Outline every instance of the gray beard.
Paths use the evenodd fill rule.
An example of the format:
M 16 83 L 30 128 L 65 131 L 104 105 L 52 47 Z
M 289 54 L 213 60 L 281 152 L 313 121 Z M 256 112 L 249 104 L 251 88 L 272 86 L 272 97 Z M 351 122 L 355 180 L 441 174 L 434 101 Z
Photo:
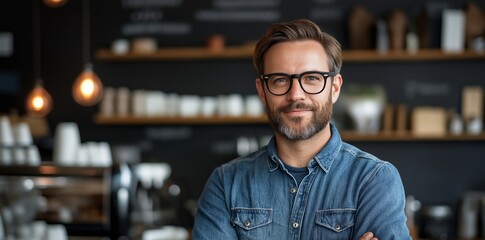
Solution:
M 278 109 L 269 109 L 268 107 L 267 114 L 270 123 L 276 132 L 280 134 L 289 140 L 292 141 L 306 140 L 311 138 L 324 129 L 329 123 L 331 118 L 333 107 L 331 100 L 331 94 L 328 100 L 323 107 L 319 109 L 315 106 L 311 106 L 300 103 L 295 102 Z M 312 110 L 313 114 L 310 122 L 306 125 L 302 125 L 298 128 L 292 128 L 287 124 L 284 121 L 281 116 L 281 112 L 293 109 L 297 109 L 300 108 L 308 108 Z M 299 117 L 294 117 L 289 120 L 296 124 L 301 124 L 303 118 Z

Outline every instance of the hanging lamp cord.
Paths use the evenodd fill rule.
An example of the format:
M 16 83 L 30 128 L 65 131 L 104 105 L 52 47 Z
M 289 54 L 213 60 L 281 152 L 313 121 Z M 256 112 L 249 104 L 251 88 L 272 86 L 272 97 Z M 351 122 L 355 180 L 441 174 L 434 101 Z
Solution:
M 40 50 L 41 46 L 40 25 L 40 3 L 39 5 L 40 0 L 34 0 L 33 7 L 33 18 L 32 16 L 33 22 L 33 35 L 34 33 L 33 40 L 34 38 L 33 45 L 33 72 L 34 78 L 36 82 L 35 84 L 38 85 L 38 84 L 42 84 L 41 75 L 41 55 Z
M 83 49 L 84 55 L 84 63 L 86 64 L 90 64 L 90 4 L 89 0 L 84 0 L 83 3 L 83 20 L 84 40 L 83 42 L 84 46 L 84 51 Z

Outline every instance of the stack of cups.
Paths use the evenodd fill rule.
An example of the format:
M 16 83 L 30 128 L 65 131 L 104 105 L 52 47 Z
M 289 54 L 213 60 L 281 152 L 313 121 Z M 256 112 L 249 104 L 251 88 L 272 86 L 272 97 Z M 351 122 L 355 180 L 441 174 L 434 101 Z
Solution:
M 112 158 L 110 146 L 107 142 L 91 142 L 81 143 L 80 135 L 78 125 L 72 122 L 66 122 L 62 123 L 59 123 L 56 129 L 53 153 L 53 161 L 62 166 L 85 166 L 104 167 L 108 167 L 112 165 Z
M 63 123 L 59 123 L 56 128 L 54 144 L 53 151 L 53 161 L 60 165 L 69 166 L 76 165 L 77 155 L 80 145 L 80 138 L 79 129 L 77 124 L 72 122 L 65 122 Z
M 14 131 L 14 135 L 16 142 L 16 146 L 14 152 L 14 157 L 18 165 L 19 164 L 25 164 L 33 166 L 38 166 L 41 160 L 39 151 L 36 145 L 33 144 L 32 136 L 28 123 L 22 122 L 15 125 L 13 129 Z
M 9 119 L 5 116 L 1 116 L 0 119 L 0 161 L 2 165 L 9 165 L 13 164 L 13 152 L 14 140 L 12 130 Z
M 21 122 L 17 124 L 12 126 L 8 118 L 9 117 L 5 117 L 0 117 L 0 163 L 4 165 L 24 165 L 39 166 L 41 159 L 39 151 L 36 145 L 33 144 L 32 136 L 29 125 L 25 122 Z

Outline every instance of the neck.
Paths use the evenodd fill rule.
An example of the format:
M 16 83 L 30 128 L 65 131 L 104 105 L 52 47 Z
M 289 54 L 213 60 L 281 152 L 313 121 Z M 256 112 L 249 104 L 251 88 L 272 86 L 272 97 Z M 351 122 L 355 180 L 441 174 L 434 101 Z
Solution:
M 329 123 L 325 128 L 314 136 L 306 140 L 292 141 L 277 133 L 275 135 L 277 146 L 276 145 L 277 151 L 282 160 L 288 165 L 295 167 L 303 167 L 307 166 L 310 161 L 326 144 L 329 140 L 331 136 Z

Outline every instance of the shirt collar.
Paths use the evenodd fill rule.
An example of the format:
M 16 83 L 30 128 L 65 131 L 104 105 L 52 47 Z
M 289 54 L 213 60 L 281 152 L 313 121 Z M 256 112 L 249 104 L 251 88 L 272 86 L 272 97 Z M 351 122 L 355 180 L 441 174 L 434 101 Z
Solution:
M 338 131 L 336 127 L 330 124 L 331 137 L 327 143 L 312 159 L 309 163 L 309 167 L 312 167 L 316 164 L 322 168 L 326 172 L 328 172 L 334 160 L 342 145 L 342 140 Z M 273 171 L 280 167 L 285 170 L 284 165 L 278 155 L 276 149 L 276 141 L 274 135 L 268 144 L 267 148 L 268 158 L 268 166 L 270 171 Z

